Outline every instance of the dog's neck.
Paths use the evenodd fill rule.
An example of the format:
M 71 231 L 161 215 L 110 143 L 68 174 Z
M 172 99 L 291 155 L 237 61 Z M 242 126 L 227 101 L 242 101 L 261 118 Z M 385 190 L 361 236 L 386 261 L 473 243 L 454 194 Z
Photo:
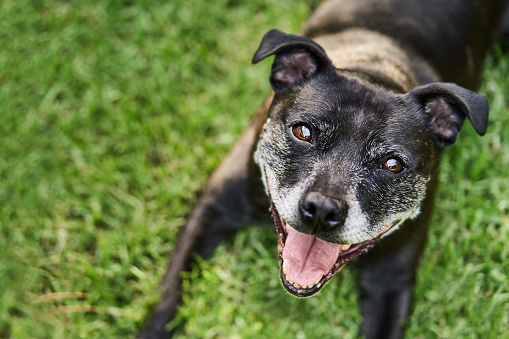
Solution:
M 393 40 L 388 37 L 373 31 L 362 29 L 350 29 L 341 32 L 314 38 L 317 43 L 323 46 L 339 73 L 355 78 L 364 83 L 403 93 L 407 92 L 413 87 L 440 80 L 436 74 L 429 65 L 416 55 L 402 48 Z

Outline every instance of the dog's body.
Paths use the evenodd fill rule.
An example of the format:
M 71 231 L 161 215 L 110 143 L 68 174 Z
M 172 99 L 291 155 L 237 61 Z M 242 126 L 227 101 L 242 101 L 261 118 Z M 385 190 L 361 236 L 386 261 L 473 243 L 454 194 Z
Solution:
M 455 143 L 465 117 L 480 135 L 485 134 L 488 108 L 485 97 L 472 91 L 479 86 L 483 61 L 497 31 L 505 1 L 476 1 L 332 0 L 323 4 L 308 21 L 302 33 L 315 41 L 274 31 L 267 33 L 254 57 L 253 63 L 275 54 L 271 77 L 274 95 L 268 98 L 232 151 L 213 175 L 202 198 L 188 220 L 162 284 L 165 290 L 164 298 L 156 308 L 142 336 L 147 339 L 169 337 L 164 327 L 175 314 L 180 299 L 181 271 L 187 270 L 195 252 L 207 258 L 225 236 L 250 223 L 267 221 L 267 207 L 271 208 L 279 238 L 282 283 L 289 292 L 301 296 L 314 294 L 351 259 L 367 252 L 358 258 L 361 310 L 364 320 L 361 332 L 367 338 L 399 338 L 403 332 L 401 321 L 408 316 L 417 264 L 425 243 L 435 188 L 441 150 Z

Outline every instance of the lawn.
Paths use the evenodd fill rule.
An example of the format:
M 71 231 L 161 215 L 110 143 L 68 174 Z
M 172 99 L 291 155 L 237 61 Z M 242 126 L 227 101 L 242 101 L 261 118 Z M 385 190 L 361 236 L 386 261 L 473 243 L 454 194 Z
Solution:
M 263 34 L 272 27 L 296 33 L 317 0 L 305 4 L 292 0 L 260 0 L 50 1 L 2 0 L 0 10 L 0 338 L 133 338 L 142 326 L 148 309 L 159 299 L 158 285 L 179 232 L 205 181 L 231 147 L 269 91 L 269 61 L 252 67 L 250 60 Z M 423 259 L 415 293 L 417 301 L 406 338 L 509 338 L 509 115 L 507 111 L 509 90 L 509 57 L 498 49 L 489 56 L 482 90 L 492 104 L 488 134 L 480 139 L 467 123 L 457 144 L 444 153 L 439 194 L 428 246 Z M 357 308 L 353 266 L 343 271 L 317 296 L 303 300 L 289 296 L 280 285 L 276 254 L 276 235 L 271 227 L 251 227 L 225 242 L 210 261 L 200 263 L 188 276 L 194 281 L 185 285 L 184 303 L 176 320 L 181 338 L 355 338 L 361 320 Z

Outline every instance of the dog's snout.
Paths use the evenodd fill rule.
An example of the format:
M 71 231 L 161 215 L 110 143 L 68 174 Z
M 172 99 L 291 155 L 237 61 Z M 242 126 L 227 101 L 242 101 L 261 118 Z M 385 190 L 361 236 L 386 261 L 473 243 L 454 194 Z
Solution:
M 302 200 L 300 208 L 301 215 L 304 221 L 311 227 L 325 231 L 334 229 L 343 225 L 346 218 L 348 206 L 345 201 L 339 199 L 326 196 L 318 192 L 308 192 Z

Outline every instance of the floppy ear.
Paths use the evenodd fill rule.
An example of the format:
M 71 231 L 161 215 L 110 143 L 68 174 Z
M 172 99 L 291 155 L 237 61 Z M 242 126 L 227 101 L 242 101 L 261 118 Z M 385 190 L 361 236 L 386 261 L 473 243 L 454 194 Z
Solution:
M 412 89 L 408 94 L 415 97 L 423 107 L 431 128 L 435 136 L 437 143 L 443 148 L 453 145 L 455 143 L 461 129 L 465 116 L 471 122 L 474 128 L 479 135 L 484 135 L 487 128 L 489 105 L 485 96 L 479 93 L 464 88 L 452 83 L 433 83 Z
M 282 90 L 298 85 L 309 79 L 315 74 L 330 67 L 334 67 L 322 47 L 317 44 L 308 38 L 287 34 L 277 30 L 271 30 L 265 34 L 259 47 L 252 60 L 253 63 L 257 63 L 262 60 L 272 55 L 275 55 L 270 78 L 271 85 L 275 91 Z

